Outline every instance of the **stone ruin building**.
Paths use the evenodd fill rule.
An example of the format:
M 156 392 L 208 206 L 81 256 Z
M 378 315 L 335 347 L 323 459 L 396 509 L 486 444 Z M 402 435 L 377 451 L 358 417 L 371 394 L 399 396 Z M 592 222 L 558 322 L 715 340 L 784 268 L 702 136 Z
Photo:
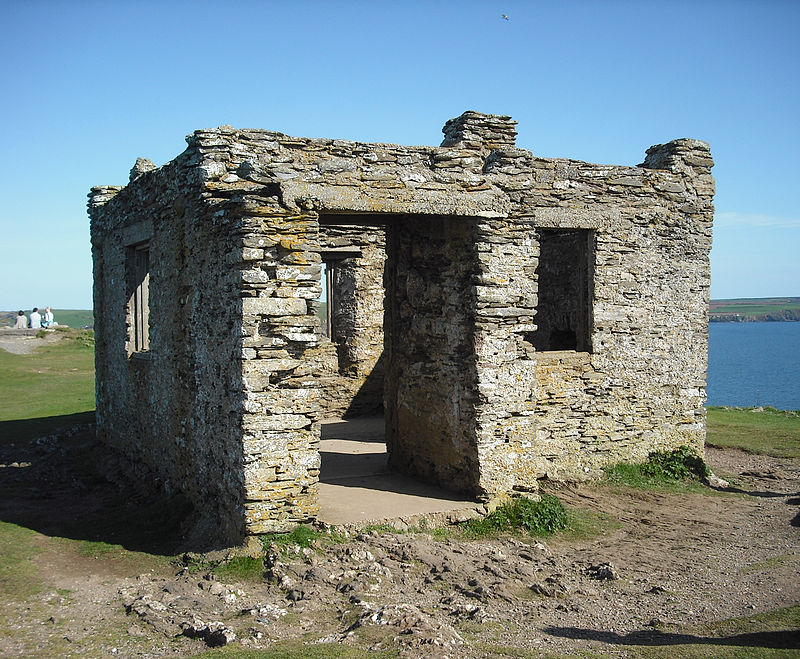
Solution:
M 97 369 L 97 425 L 99 436 L 126 456 L 133 474 L 186 497 L 195 505 L 198 527 L 216 543 L 232 543 L 314 518 L 318 508 L 320 419 L 334 415 L 384 412 L 390 467 L 481 500 L 537 490 L 538 480 L 589 478 L 610 462 L 644 460 L 649 452 L 686 445 L 704 450 L 708 307 L 714 185 L 708 144 L 685 138 L 649 148 L 641 166 L 596 165 L 573 160 L 541 158 L 515 146 L 516 124 L 510 117 L 467 112 L 445 124 L 442 146 L 429 147 L 290 137 L 276 132 L 223 127 L 191 133 L 186 151 L 161 168 L 139 159 L 126 186 L 93 187 L 89 202 L 94 268 Z M 319 318 L 322 286 L 328 287 L 328 319 Z

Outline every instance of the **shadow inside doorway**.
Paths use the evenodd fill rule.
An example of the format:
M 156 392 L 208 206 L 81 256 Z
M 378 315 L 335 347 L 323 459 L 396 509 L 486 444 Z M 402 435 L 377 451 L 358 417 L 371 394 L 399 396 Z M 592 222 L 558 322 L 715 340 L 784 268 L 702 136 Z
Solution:
M 320 454 L 322 462 L 319 487 L 321 509 L 319 519 L 330 524 L 356 524 L 366 522 L 377 522 L 423 514 L 437 513 L 474 508 L 477 502 L 464 496 L 388 470 L 385 440 L 385 423 L 383 416 L 348 419 L 329 419 L 322 422 Z

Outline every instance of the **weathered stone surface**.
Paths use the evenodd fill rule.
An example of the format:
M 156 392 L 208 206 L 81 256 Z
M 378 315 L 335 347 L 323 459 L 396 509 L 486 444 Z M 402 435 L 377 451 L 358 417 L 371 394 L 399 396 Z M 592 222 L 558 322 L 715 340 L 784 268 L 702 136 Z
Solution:
M 644 459 L 649 452 L 688 444 L 702 452 L 705 433 L 705 385 L 709 273 L 714 185 L 708 144 L 687 138 L 651 147 L 640 167 L 597 165 L 572 160 L 539 158 L 515 146 L 516 124 L 508 117 L 468 112 L 446 124 L 442 147 L 418 147 L 290 137 L 275 132 L 224 127 L 192 133 L 185 152 L 160 169 L 138 164 L 128 186 L 93 187 L 89 202 L 95 275 L 98 433 L 127 456 L 135 474 L 187 495 L 197 509 L 197 537 L 212 543 L 238 542 L 243 535 L 286 529 L 317 514 L 319 418 L 332 414 L 374 412 L 385 407 L 390 460 L 396 468 L 487 499 L 515 490 L 534 491 L 540 478 L 569 479 L 591 477 L 611 461 Z M 325 337 L 317 314 L 323 261 L 330 267 L 332 328 Z M 136 347 L 142 304 L 149 314 L 147 350 Z M 136 255 L 150 265 L 145 278 L 132 267 Z

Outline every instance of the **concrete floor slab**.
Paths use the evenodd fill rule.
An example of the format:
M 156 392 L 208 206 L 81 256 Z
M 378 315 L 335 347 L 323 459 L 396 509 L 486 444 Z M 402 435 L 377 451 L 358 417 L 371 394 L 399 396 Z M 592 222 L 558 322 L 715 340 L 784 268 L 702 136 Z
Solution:
M 320 520 L 333 525 L 377 522 L 423 514 L 438 513 L 475 508 L 475 501 L 407 476 L 392 472 L 387 468 L 384 417 L 367 417 L 349 420 L 329 419 L 322 422 L 320 493 Z

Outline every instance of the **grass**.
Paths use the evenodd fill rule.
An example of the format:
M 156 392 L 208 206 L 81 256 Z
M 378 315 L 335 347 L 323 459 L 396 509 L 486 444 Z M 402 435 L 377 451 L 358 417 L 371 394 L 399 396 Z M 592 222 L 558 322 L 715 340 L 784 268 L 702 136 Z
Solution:
M 236 645 L 232 645 L 194 655 L 198 659 L 212 659 L 216 657 L 223 657 L 227 659 L 360 659 L 368 655 L 372 659 L 391 659 L 399 656 L 398 650 L 367 650 L 363 648 L 332 643 L 325 643 L 313 645 L 306 645 L 299 641 L 282 641 L 271 644 L 268 649 L 256 650 L 244 649 Z
M 89 558 L 97 558 L 105 556 L 117 555 L 121 554 L 125 551 L 121 546 L 100 541 L 95 541 L 83 540 L 76 543 L 74 549 L 78 555 Z
M 745 310 L 757 309 L 759 313 L 765 310 L 768 312 L 786 309 L 795 309 L 800 308 L 800 298 L 796 297 L 780 297 L 776 298 L 749 298 L 727 299 L 711 300 L 709 306 L 711 311 L 728 312 L 735 312 Z
M 223 580 L 233 581 L 254 582 L 264 582 L 265 567 L 263 560 L 247 556 L 238 556 L 220 564 L 213 569 L 214 573 Z
M 72 328 L 81 328 L 94 325 L 94 321 L 93 310 L 67 310 L 53 309 L 54 319 L 61 325 L 66 325 Z
M 708 414 L 707 445 L 716 447 L 738 449 L 751 453 L 786 458 L 800 458 L 800 412 L 777 410 L 773 408 L 743 408 L 709 407 Z
M 298 546 L 301 548 L 309 548 L 316 542 L 323 539 L 326 534 L 311 527 L 304 525 L 299 525 L 290 532 L 286 533 L 273 533 L 262 535 L 261 538 L 265 550 L 269 549 L 270 545 L 276 545 L 281 551 L 285 551 L 292 546 Z
M 609 534 L 623 526 L 619 519 L 612 514 L 584 509 L 567 508 L 567 514 L 568 520 L 566 528 L 558 533 L 558 539 L 566 543 L 581 541 Z
M 619 463 L 604 468 L 606 480 L 612 484 L 641 489 L 650 489 L 672 491 L 700 491 L 705 490 L 698 480 L 710 473 L 709 469 L 701 458 L 695 454 L 690 447 L 684 446 L 670 452 L 654 452 L 650 454 L 647 461 L 639 464 Z
M 62 340 L 54 344 L 43 344 L 32 353 L 19 355 L 0 350 L 0 436 L 10 440 L 26 440 L 50 433 L 61 427 L 92 421 L 95 407 L 93 334 L 86 331 L 66 330 L 61 332 Z
M 43 586 L 37 567 L 32 560 L 43 550 L 37 540 L 38 533 L 23 527 L 5 522 L 0 522 L 0 598 L 15 600 L 22 600 L 40 591 Z
M 471 536 L 477 538 L 499 534 L 505 532 L 515 532 L 524 531 L 533 536 L 543 536 L 550 535 L 559 530 L 567 528 L 569 520 L 566 509 L 558 498 L 551 494 L 543 493 L 539 502 L 523 497 L 516 498 L 501 505 L 493 512 L 485 517 L 464 522 L 461 526 L 467 536 Z
M 738 572 L 740 575 L 757 573 L 778 567 L 784 564 L 790 557 L 787 555 L 780 555 L 765 560 L 756 562 L 742 568 Z

